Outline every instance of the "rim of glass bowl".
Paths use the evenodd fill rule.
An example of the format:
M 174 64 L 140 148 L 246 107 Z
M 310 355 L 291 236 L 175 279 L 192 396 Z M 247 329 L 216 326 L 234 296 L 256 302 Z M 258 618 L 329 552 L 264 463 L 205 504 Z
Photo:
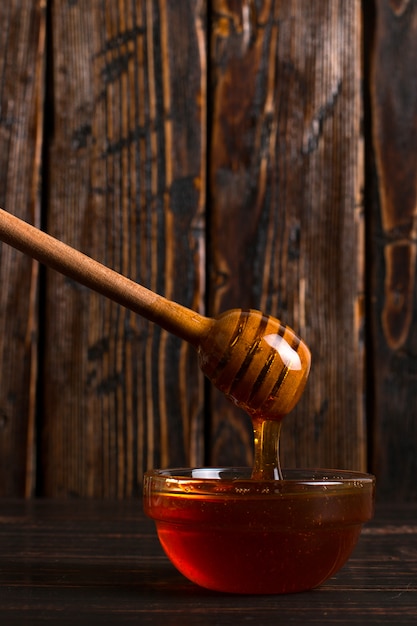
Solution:
M 207 495 L 253 495 L 262 494 L 293 495 L 307 493 L 346 494 L 365 489 L 373 491 L 375 486 L 375 477 L 368 473 L 350 470 L 326 469 L 282 469 L 283 479 L 277 480 L 251 480 L 252 469 L 248 467 L 200 467 L 198 468 L 174 468 L 149 470 L 145 475 L 145 489 L 150 489 L 154 492 L 179 493 L 195 494 L 196 496 Z

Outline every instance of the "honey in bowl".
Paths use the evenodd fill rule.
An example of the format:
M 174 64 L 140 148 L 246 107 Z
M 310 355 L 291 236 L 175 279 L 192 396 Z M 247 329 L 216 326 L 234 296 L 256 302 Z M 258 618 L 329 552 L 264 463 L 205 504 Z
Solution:
M 372 517 L 374 502 L 374 477 L 357 472 L 321 470 L 284 470 L 282 480 L 254 480 L 250 469 L 201 469 L 156 470 L 146 473 L 144 484 L 144 510 L 155 522 L 160 541 L 166 553 L 176 568 L 192 581 L 203 587 L 224 592 L 252 594 L 273 594 L 297 592 L 317 587 L 335 573 L 346 562 L 358 540 L 362 525 Z

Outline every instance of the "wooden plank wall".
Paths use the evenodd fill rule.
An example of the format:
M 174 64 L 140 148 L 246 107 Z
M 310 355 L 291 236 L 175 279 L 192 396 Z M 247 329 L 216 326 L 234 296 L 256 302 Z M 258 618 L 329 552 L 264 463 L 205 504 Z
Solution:
M 0 205 L 154 290 L 210 316 L 233 307 L 258 307 L 292 325 L 312 347 L 313 366 L 306 394 L 283 428 L 282 455 L 285 466 L 335 466 L 376 471 L 381 498 L 412 499 L 416 494 L 417 437 L 413 409 L 416 397 L 415 364 L 415 243 L 417 112 L 415 77 L 417 0 L 334 1 L 206 0 L 117 0 L 37 0 L 30 9 L 24 0 L 13 0 L 0 7 Z M 253 458 L 249 419 L 202 380 L 192 348 L 125 310 L 0 244 L 0 495 L 130 497 L 137 493 L 146 467 L 201 464 L 249 464 Z
M 311 345 L 313 360 L 310 382 L 299 406 L 283 426 L 281 452 L 284 466 L 296 465 L 365 468 L 365 436 L 363 404 L 363 234 L 361 108 L 361 10 L 359 2 L 327 2 L 309 3 L 293 0 L 285 2 L 265 2 L 253 13 L 242 11 L 239 3 L 214 2 L 212 42 L 213 119 L 211 148 L 210 221 L 213 236 L 210 310 L 224 310 L 238 305 L 262 309 L 289 323 Z M 250 423 L 218 393 L 213 402 L 213 445 L 217 459 L 226 464 L 232 445 L 240 450 L 241 462 L 249 462 Z
M 40 178 L 43 131 L 43 104 L 46 30 L 45 25 L 46 11 L 40 3 L 2 2 L 0 12 L 0 204 L 40 227 Z M 35 448 L 35 420 L 37 416 L 38 343 L 38 314 L 37 297 L 38 269 L 37 264 L 8 247 L 0 245 L 0 473 L 0 493 L 6 495 L 29 495 L 36 471 Z
M 372 422 L 372 465 L 380 480 L 380 497 L 417 498 L 417 423 L 415 418 L 417 410 L 417 301 L 416 277 L 417 225 L 417 81 L 416 76 L 417 46 L 417 2 L 410 0 L 385 1 L 379 0 L 373 17 L 374 31 L 369 33 L 372 38 L 372 56 L 370 60 L 371 135 L 372 143 L 368 164 L 369 200 L 368 212 L 369 220 L 368 252 L 370 261 L 370 366 L 373 386 Z
M 205 158 L 206 73 L 204 68 L 206 27 L 203 7 L 197 4 L 160 2 L 94 2 L 88 11 L 84 2 L 72 3 L 63 0 L 53 3 L 50 17 L 51 47 L 51 111 L 53 131 L 48 143 L 47 231 L 83 250 L 105 264 L 169 298 L 202 311 L 203 277 L 201 273 L 205 224 Z M 126 496 L 138 491 L 144 467 L 195 464 L 202 455 L 202 380 L 195 366 L 195 353 L 185 344 L 141 318 L 52 272 L 46 275 L 41 463 L 42 489 L 47 493 L 83 493 L 98 496 Z

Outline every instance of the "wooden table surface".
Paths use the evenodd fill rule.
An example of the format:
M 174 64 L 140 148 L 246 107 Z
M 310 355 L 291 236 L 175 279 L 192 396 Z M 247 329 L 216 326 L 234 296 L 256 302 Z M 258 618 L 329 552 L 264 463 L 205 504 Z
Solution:
M 301 594 L 278 596 L 239 596 L 209 592 L 190 583 L 177 572 L 164 555 L 155 534 L 153 523 L 144 517 L 140 501 L 100 501 L 0 500 L 0 624 L 5 626 L 33 624 L 123 624 L 202 625 L 285 624 L 305 626 L 309 624 L 401 625 L 417 623 L 417 503 L 378 507 L 374 520 L 365 526 L 359 543 L 349 562 L 338 574 L 319 589 Z

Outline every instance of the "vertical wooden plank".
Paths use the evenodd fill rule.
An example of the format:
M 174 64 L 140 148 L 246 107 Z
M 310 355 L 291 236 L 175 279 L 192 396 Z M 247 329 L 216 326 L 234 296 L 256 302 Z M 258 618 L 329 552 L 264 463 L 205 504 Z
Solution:
M 26 3 L 19 0 L 1 3 L 0 12 L 0 205 L 20 217 L 37 225 L 40 223 L 40 190 L 43 119 L 43 99 L 45 47 L 45 3 L 41 1 Z M 28 496 L 33 493 L 35 473 L 35 419 L 38 336 L 37 303 L 38 265 L 7 246 L 0 243 L 0 496 Z
M 211 214 L 212 312 L 235 307 L 255 307 L 280 318 L 299 332 L 312 349 L 313 363 L 310 381 L 300 405 L 283 425 L 282 456 L 285 465 L 364 468 L 366 447 L 363 399 L 363 242 L 361 102 L 361 9 L 359 0 L 348 2 L 329 0 L 305 3 L 301 0 L 245 2 L 213 1 L 212 62 L 212 95 L 213 109 L 210 170 Z M 249 420 L 214 392 L 212 437 L 214 444 L 213 462 L 222 464 L 251 462 L 251 436 Z
M 51 233 L 133 279 L 162 294 L 201 311 L 204 292 L 204 254 L 206 50 L 204 2 L 168 3 L 164 1 L 102 0 L 70 2 L 58 0 L 52 4 L 51 31 L 53 42 L 53 138 L 50 150 L 48 228 Z M 135 496 L 145 469 L 155 466 L 193 464 L 202 460 L 202 379 L 194 352 L 187 345 L 113 303 L 87 291 L 56 274 L 48 273 L 45 325 L 45 352 L 42 468 L 45 495 Z
M 417 218 L 417 90 L 416 71 L 417 49 L 417 1 L 376 0 L 376 18 L 370 78 L 374 176 L 369 185 L 372 204 L 369 241 L 372 246 L 370 296 L 372 319 L 373 353 L 370 359 L 374 373 L 374 469 L 378 479 L 378 492 L 381 498 L 400 499 L 414 499 L 417 495 L 417 425 L 415 417 L 417 406 L 416 364 L 417 342 L 417 293 L 416 284 Z

